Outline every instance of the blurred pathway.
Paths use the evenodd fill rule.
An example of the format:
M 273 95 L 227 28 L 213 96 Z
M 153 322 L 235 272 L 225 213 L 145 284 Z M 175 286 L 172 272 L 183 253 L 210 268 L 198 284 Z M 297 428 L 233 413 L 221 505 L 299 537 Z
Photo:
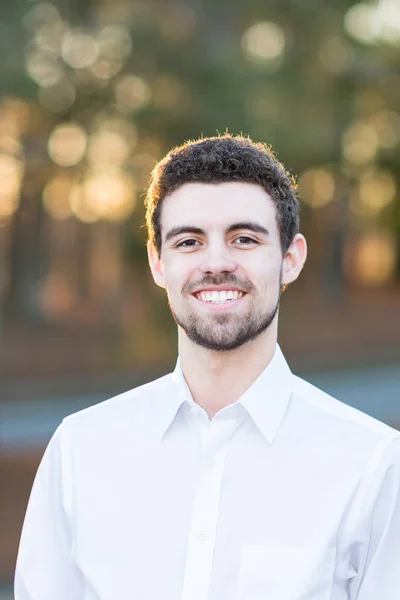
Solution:
M 387 366 L 380 366 L 356 370 L 302 375 L 306 379 L 340 400 L 349 404 L 381 420 L 394 426 L 400 426 L 400 363 Z M 106 394 L 58 397 L 41 400 L 13 401 L 5 399 L 0 404 L 0 447 L 13 449 L 46 444 L 57 427 L 65 416 L 111 397 Z

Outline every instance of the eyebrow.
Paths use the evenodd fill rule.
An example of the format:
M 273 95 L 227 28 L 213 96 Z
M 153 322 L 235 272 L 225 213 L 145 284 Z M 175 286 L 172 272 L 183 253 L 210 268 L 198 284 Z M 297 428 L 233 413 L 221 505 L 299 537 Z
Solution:
M 252 231 L 255 233 L 259 233 L 263 234 L 267 236 L 269 235 L 269 231 L 265 227 L 258 223 L 249 221 L 241 222 L 233 224 L 226 229 L 224 233 L 230 233 L 234 231 L 244 229 Z
M 227 234 L 239 230 L 243 230 L 243 229 L 251 231 L 255 233 L 260 233 L 267 236 L 269 235 L 269 231 L 263 226 L 255 222 L 248 221 L 235 223 L 226 228 L 224 233 Z M 167 233 L 165 239 L 166 242 L 177 236 L 185 233 L 188 234 L 193 234 L 204 235 L 207 233 L 202 229 L 195 226 L 188 225 L 172 227 Z

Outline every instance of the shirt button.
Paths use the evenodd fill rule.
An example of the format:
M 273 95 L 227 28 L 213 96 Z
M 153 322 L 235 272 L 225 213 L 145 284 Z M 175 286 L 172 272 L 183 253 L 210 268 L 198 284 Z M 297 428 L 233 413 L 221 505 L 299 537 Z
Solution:
M 214 459 L 208 459 L 206 463 L 206 467 L 209 469 L 213 469 L 215 467 L 215 463 Z
M 206 539 L 207 538 L 207 534 L 203 531 L 199 531 L 197 535 L 198 539 L 202 541 Z

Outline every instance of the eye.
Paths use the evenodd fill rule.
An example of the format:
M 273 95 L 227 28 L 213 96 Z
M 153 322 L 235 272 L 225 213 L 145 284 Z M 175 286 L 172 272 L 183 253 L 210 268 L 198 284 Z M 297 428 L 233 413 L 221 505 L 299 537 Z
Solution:
M 236 237 L 235 243 L 239 241 L 239 239 L 241 243 L 238 244 L 240 245 L 246 245 L 257 244 L 259 243 L 255 240 L 249 237 L 245 236 L 241 236 L 237 238 Z
M 184 248 L 189 248 L 195 246 L 198 242 L 197 240 L 191 239 L 186 239 L 188 240 L 184 240 L 176 245 L 177 248 L 181 247 Z

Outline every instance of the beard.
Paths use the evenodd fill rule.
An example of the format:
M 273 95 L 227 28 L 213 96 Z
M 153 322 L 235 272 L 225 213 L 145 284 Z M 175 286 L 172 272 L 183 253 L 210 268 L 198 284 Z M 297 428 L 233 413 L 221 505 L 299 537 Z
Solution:
M 183 315 L 177 315 L 173 309 L 171 303 L 169 303 L 172 315 L 177 325 L 181 327 L 185 332 L 189 339 L 198 345 L 209 350 L 223 352 L 234 350 L 255 339 L 267 330 L 273 321 L 279 309 L 280 294 L 278 292 L 278 299 L 273 309 L 262 311 L 251 310 L 241 315 L 221 313 L 217 313 L 207 316 L 198 315 L 195 311 L 189 310 Z

